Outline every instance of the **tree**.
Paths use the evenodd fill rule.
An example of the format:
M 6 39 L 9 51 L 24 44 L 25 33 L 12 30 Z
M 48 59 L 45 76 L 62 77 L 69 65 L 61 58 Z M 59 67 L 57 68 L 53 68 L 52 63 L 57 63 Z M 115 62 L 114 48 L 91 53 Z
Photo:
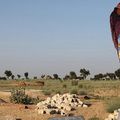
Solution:
M 13 75 L 11 75 L 12 80 L 14 80 L 15 76 Z
M 82 76 L 85 80 L 87 76 L 91 74 L 90 73 L 88 69 L 87 71 L 84 67 L 83 69 L 80 69 L 80 76 Z
M 104 76 L 102 73 L 101 73 L 94 75 L 94 80 L 102 80 Z
M 24 75 L 27 80 L 28 78 L 28 72 L 25 72 Z
M 116 75 L 113 73 L 106 73 L 106 77 L 107 76 L 112 80 L 116 80 Z
M 73 71 L 71 71 L 70 74 L 70 79 L 76 79 L 77 77 L 76 73 Z
M 119 69 L 115 71 L 115 75 L 120 79 L 120 69 Z
M 12 77 L 12 72 L 9 70 L 7 70 L 3 73 L 7 76 L 8 80 L 11 75 Z
M 21 77 L 21 75 L 17 74 L 18 79 L 22 78 Z
M 59 78 L 58 74 L 53 74 L 54 79 L 59 79 Z
M 66 76 L 62 79 L 66 80 L 70 79 L 70 76 L 68 75 L 64 75 Z
M 42 80 L 44 77 L 45 79 L 45 75 L 41 75 Z

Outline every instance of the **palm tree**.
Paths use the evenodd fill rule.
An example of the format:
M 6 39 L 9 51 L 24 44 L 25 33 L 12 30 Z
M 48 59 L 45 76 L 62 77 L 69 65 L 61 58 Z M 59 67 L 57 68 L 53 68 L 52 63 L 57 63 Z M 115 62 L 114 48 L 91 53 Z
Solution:
M 82 76 L 85 80 L 87 76 L 91 74 L 90 73 L 88 69 L 87 71 L 84 67 L 83 69 L 80 69 L 80 76 Z
M 7 76 L 8 80 L 11 75 L 12 77 L 12 72 L 9 70 L 7 70 L 3 73 Z

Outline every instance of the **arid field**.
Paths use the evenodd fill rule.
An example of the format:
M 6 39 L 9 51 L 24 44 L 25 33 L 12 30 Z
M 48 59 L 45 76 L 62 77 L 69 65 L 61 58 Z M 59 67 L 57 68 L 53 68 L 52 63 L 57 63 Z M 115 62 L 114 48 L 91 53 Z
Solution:
M 44 115 L 38 114 L 36 110 L 35 112 L 36 105 L 38 101 L 31 105 L 17 104 L 12 103 L 10 102 L 11 90 L 14 89 L 25 88 L 25 90 L 26 94 L 33 98 L 39 98 L 39 101 L 45 100 L 46 98 L 54 95 L 58 93 L 61 94 L 68 93 L 75 94 L 79 95 L 79 98 L 83 101 L 87 103 L 91 104 L 91 106 L 87 108 L 78 108 L 75 110 L 70 112 L 71 115 L 77 116 L 81 115 L 84 116 L 85 120 L 94 120 L 92 119 L 99 120 L 103 120 L 108 116 L 110 112 L 116 109 L 120 108 L 119 99 L 120 101 L 120 82 L 119 80 L 113 81 L 94 81 L 86 80 L 82 81 L 70 80 L 63 81 L 61 80 L 23 80 L 25 81 L 19 80 L 1 80 L 0 83 L 0 120 L 13 120 L 17 118 L 21 118 L 23 120 L 48 120 L 49 118 L 56 117 L 62 117 L 59 115 Z M 40 81 L 44 81 L 44 85 L 40 83 Z M 86 100 L 85 96 L 89 97 Z

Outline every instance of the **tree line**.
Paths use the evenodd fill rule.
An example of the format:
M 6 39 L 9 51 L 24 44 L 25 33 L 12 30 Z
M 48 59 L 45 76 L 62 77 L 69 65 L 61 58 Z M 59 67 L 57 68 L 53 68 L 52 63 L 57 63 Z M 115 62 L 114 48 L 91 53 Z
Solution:
M 74 71 L 70 71 L 68 75 L 67 73 L 63 78 L 60 78 L 58 74 L 54 73 L 56 74 L 53 74 L 53 76 L 47 75 L 41 75 L 41 77 L 39 78 L 44 79 L 60 79 L 67 80 L 72 79 L 79 80 L 83 80 L 88 79 L 86 78 L 90 75 L 90 71 L 84 68 L 82 68 L 81 70 L 80 68 L 79 75 L 77 75 Z M 89 79 L 91 80 L 115 80 L 120 79 L 120 69 L 118 69 L 113 73 L 108 73 L 102 74 L 104 73 L 99 73 L 93 76 L 95 77 L 91 78 Z M 29 73 L 27 72 L 24 73 L 24 78 L 21 78 L 21 76 L 22 75 L 18 74 L 15 76 L 12 72 L 11 70 L 5 70 L 4 75 L 5 73 L 5 77 L 0 77 L 0 80 L 5 80 L 9 79 L 7 80 L 12 79 L 12 80 L 16 79 L 29 79 Z M 37 76 L 34 76 L 33 79 L 38 79 Z

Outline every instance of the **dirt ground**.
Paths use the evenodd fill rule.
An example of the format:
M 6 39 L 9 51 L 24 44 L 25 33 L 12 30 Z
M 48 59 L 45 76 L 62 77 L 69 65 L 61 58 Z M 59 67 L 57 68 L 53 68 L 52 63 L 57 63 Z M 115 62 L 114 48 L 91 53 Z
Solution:
M 58 115 L 41 115 L 36 112 L 38 111 L 35 111 L 36 106 L 34 105 L 29 105 L 27 110 L 26 108 L 25 110 L 25 105 L 15 104 L 11 104 L 9 101 L 10 92 L 6 91 L 0 91 L 0 98 L 8 102 L 9 103 L 0 104 L 0 120 L 14 120 L 16 118 L 21 118 L 23 120 L 48 120 L 48 118 L 57 117 L 61 117 Z M 79 116 L 80 115 L 84 116 L 85 120 L 88 120 L 90 118 L 95 117 L 95 116 L 100 118 L 101 120 L 105 119 L 108 115 L 108 113 L 106 113 L 105 108 L 104 102 L 103 102 L 99 100 L 99 101 L 90 102 L 93 104 L 90 107 L 86 108 L 78 108 L 74 111 L 70 112 L 71 113 L 75 115 L 75 116 Z M 35 96 L 39 96 L 44 99 L 47 97 L 43 95 L 42 92 L 41 92 L 37 90 L 30 90 L 26 92 L 28 94 L 35 97 Z

